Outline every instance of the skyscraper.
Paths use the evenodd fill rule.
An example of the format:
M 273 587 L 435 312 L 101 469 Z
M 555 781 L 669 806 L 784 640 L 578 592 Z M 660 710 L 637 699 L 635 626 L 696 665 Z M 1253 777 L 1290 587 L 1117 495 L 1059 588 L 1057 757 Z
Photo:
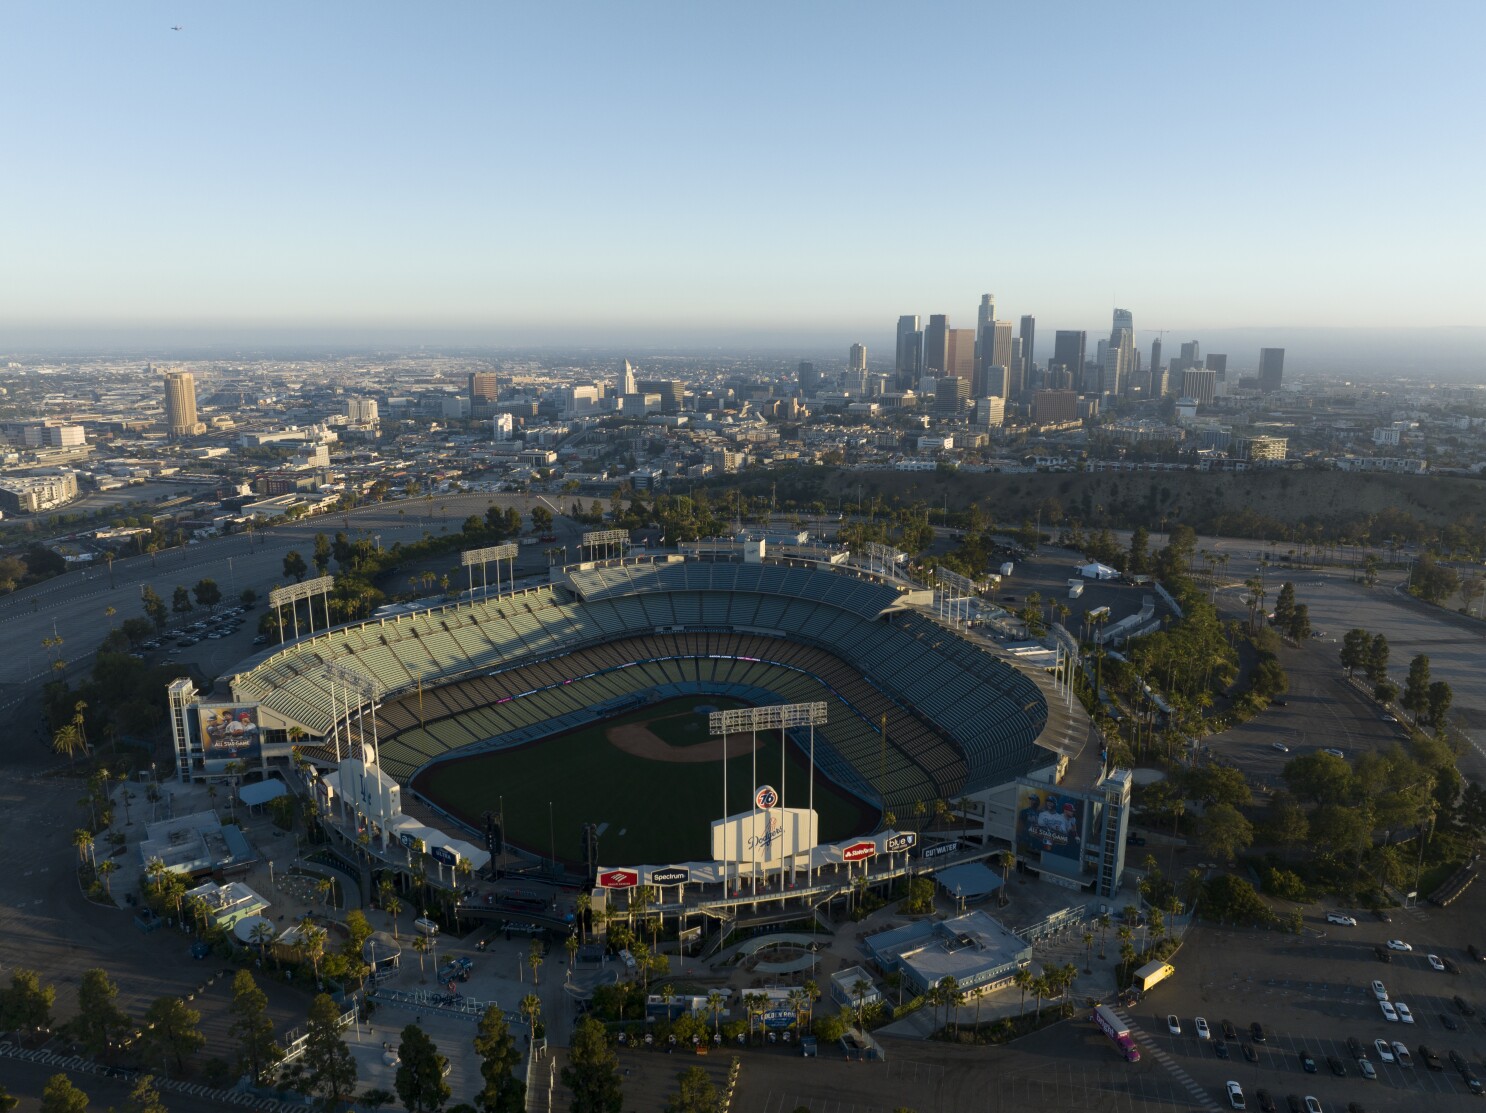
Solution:
M 1227 358 L 1226 354 L 1210 353 L 1205 358 L 1205 369 L 1215 371 L 1217 382 L 1224 382 L 1226 378 L 1226 364 Z
M 923 334 L 920 328 L 920 318 L 916 315 L 903 315 L 898 318 L 895 364 L 896 387 L 900 390 L 907 389 L 916 383 L 923 370 Z
M 1152 341 L 1151 354 L 1151 369 L 1154 374 L 1161 369 L 1162 347 L 1162 341 L 1159 335 Z
M 805 397 L 813 396 L 818 393 L 820 381 L 819 375 L 813 363 L 808 361 L 802 361 L 798 364 L 797 375 L 798 387 L 801 395 Z
M 1259 388 L 1262 393 L 1271 393 L 1279 391 L 1282 387 L 1285 349 L 1281 348 L 1261 348 L 1258 374 Z
M 1087 332 L 1080 330 L 1056 330 L 1055 335 L 1055 347 L 1051 363 L 1063 367 L 1069 376 L 1071 388 L 1080 391 L 1084 388 L 1083 379 L 1086 354 Z
M 867 350 L 864 344 L 854 343 L 849 347 L 848 370 L 854 372 L 858 371 L 865 372 L 867 365 Z
M 1027 379 L 1022 358 L 1022 340 L 1018 335 L 1010 338 L 1008 398 L 1013 401 L 1020 401 L 1024 393 Z
M 636 394 L 636 378 L 633 367 L 627 359 L 623 361 L 621 380 L 621 394 L 630 395 Z
M 948 335 L 949 327 L 947 315 L 938 314 L 930 316 L 928 328 L 924 331 L 922 372 L 927 373 L 942 374 L 946 368 Z
M 1035 317 L 1031 315 L 1024 315 L 1020 318 L 1019 329 L 1019 334 L 1021 341 L 1021 354 L 1024 377 L 1029 379 L 1035 365 Z
M 197 414 L 194 374 L 188 371 L 172 371 L 166 373 L 165 380 L 166 421 L 170 438 L 182 438 L 196 435 L 201 429 Z
M 1182 343 L 1180 351 L 1184 369 L 1198 368 L 1200 361 L 1200 346 L 1198 341 L 1194 340 Z
M 995 299 L 994 294 L 983 294 L 977 312 L 976 334 L 980 336 L 986 325 L 995 320 Z
M 946 336 L 946 357 L 942 371 L 944 376 L 959 378 L 964 378 L 968 384 L 973 380 L 975 365 L 975 331 L 970 329 L 948 329 Z
M 468 387 L 471 417 L 487 417 L 493 415 L 499 395 L 498 378 L 495 372 L 475 372 L 468 375 Z
M 1134 342 L 1133 315 L 1129 310 L 1117 308 L 1113 312 L 1113 325 L 1109 342 L 1104 355 L 1101 389 L 1104 393 L 1122 394 L 1126 392 L 1128 376 L 1136 369 Z

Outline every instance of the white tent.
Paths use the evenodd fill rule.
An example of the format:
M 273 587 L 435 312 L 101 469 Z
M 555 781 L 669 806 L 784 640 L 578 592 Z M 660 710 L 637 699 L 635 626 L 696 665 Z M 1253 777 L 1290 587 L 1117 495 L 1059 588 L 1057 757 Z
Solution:
M 1097 562 L 1092 562 L 1078 568 L 1079 574 L 1086 579 L 1103 580 L 1112 580 L 1118 577 L 1118 570 L 1107 565 Z

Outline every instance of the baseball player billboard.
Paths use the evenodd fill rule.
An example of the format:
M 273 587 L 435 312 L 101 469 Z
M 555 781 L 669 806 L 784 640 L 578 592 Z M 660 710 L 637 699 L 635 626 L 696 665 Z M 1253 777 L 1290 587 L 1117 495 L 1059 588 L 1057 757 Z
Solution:
M 241 761 L 253 766 L 260 761 L 262 732 L 258 722 L 258 705 L 202 705 L 198 707 L 203 759 L 210 768 L 219 768 L 229 762 Z
M 1090 819 L 1087 797 L 1058 791 L 1057 786 L 1020 784 L 1018 788 L 1018 801 L 1016 833 L 1018 850 L 1025 859 L 1034 864 L 1044 863 L 1061 873 L 1078 872 L 1083 841 Z

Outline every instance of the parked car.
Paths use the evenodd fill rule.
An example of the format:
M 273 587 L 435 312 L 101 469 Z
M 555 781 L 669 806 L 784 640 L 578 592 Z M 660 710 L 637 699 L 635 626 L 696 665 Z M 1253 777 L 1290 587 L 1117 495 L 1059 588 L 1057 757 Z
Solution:
M 1357 926 L 1356 919 L 1348 915 L 1335 911 L 1327 912 L 1327 921 L 1330 923 L 1348 926 Z
M 1197 1038 L 1208 1041 L 1211 1037 L 1211 1032 L 1208 1024 L 1204 1017 L 1199 1016 L 1194 1019 L 1194 1025 Z
M 1407 1004 L 1400 1002 L 1393 1002 L 1394 1008 L 1398 1015 L 1400 1021 L 1406 1024 L 1414 1024 L 1415 1022 L 1412 1013 Z
M 1305 1095 L 1304 1100 L 1306 1113 L 1323 1113 L 1322 1106 L 1318 1099 L 1310 1095 Z
M 1411 952 L 1413 949 L 1411 945 L 1404 941 L 1399 939 L 1388 940 L 1386 946 L 1391 950 L 1401 952 Z
M 1254 1043 L 1261 1044 L 1266 1043 L 1266 1037 L 1265 1032 L 1262 1026 L 1259 1022 L 1252 1022 L 1250 1029 L 1251 1038 Z
M 1346 1041 L 1349 1053 L 1353 1058 L 1365 1056 L 1365 1051 L 1359 1041 L 1354 1036 L 1349 1036 Z
M 1328 1056 L 1327 1061 L 1328 1067 L 1336 1077 L 1346 1077 L 1346 1072 L 1345 1067 L 1341 1060 L 1334 1056 Z
M 1238 1110 L 1246 1110 L 1245 1098 L 1240 1084 L 1236 1081 L 1229 1080 L 1226 1084 L 1227 1095 L 1231 1108 Z
M 1376 958 L 1385 964 L 1391 963 L 1391 954 L 1386 948 L 1381 945 L 1375 945 L 1374 950 Z
M 1167 1024 L 1169 1033 L 1174 1036 L 1178 1036 L 1182 1034 L 1182 1029 L 1180 1020 L 1178 1016 L 1174 1014 L 1170 1014 L 1167 1018 Z
M 1298 1051 L 1298 1058 L 1302 1069 L 1307 1073 L 1317 1073 L 1317 1065 L 1314 1058 L 1303 1048 Z
M 1448 1053 L 1448 1057 L 1453 1067 L 1458 1071 L 1464 1070 L 1468 1068 L 1468 1063 L 1464 1058 L 1457 1050 L 1451 1049 Z
M 1427 954 L 1426 959 L 1429 965 L 1434 971 L 1445 972 L 1445 966 L 1440 957 L 1434 954 Z
M 1237 1040 L 1237 1033 L 1235 1028 L 1231 1021 L 1225 1019 L 1221 1021 L 1221 1029 L 1225 1038 L 1229 1040 Z
M 1380 1038 L 1375 1040 L 1374 1046 L 1381 1062 L 1387 1063 L 1391 1063 L 1395 1062 L 1395 1054 L 1392 1046 L 1389 1041 Z
M 1475 1012 L 1474 1008 L 1459 995 L 1455 995 L 1452 999 L 1457 1010 L 1463 1015 L 1469 1017 L 1474 1016 Z
M 1449 1031 L 1458 1031 L 1459 1025 L 1455 1018 L 1446 1013 L 1442 1013 L 1438 1015 L 1442 1025 Z
M 1443 1064 L 1438 1055 L 1429 1046 L 1420 1044 L 1417 1050 L 1418 1057 L 1423 1059 L 1427 1068 L 1433 1071 L 1443 1071 Z
M 1369 1080 L 1376 1080 L 1377 1077 L 1376 1070 L 1368 1059 L 1360 1056 L 1357 1060 L 1357 1067 L 1363 1078 Z
M 1371 984 L 1371 988 L 1374 995 L 1377 1000 L 1382 1001 L 1388 1000 L 1388 993 L 1384 984 L 1381 980 L 1374 980 Z
M 1213 1045 L 1213 1049 L 1218 1058 L 1226 1060 L 1230 1058 L 1230 1052 L 1227 1043 L 1222 1040 L 1216 1040 Z
M 1397 1063 L 1403 1067 L 1413 1067 L 1413 1059 L 1411 1054 L 1403 1043 L 1399 1041 L 1393 1041 L 1392 1046 Z
M 1259 1059 L 1257 1051 L 1250 1043 L 1243 1042 L 1241 1048 L 1244 1058 L 1251 1063 L 1257 1063 Z
M 1481 951 L 1472 943 L 1467 946 L 1468 955 L 1475 961 L 1486 961 Z
M 1386 1000 L 1381 1000 L 1378 1003 L 1384 1017 L 1387 1021 L 1396 1023 L 1399 1022 L 1399 1015 L 1396 1010 L 1390 1002 Z
M 1256 1098 L 1262 1113 L 1276 1113 L 1276 1106 L 1274 1100 L 1267 1090 L 1263 1089 L 1256 1090 Z

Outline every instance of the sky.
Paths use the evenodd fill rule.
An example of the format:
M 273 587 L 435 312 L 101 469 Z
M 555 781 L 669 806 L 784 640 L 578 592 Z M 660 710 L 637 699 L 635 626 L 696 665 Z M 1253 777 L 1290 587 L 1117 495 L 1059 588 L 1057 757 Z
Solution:
M 1058 2 L 888 3 L 222 3 L 10 2 L 0 6 L 7 90 L 0 103 L 0 350 L 47 336 L 380 333 L 521 343 L 742 338 L 884 343 L 899 313 L 949 313 L 952 325 L 971 325 L 980 293 L 995 292 L 1004 317 L 1036 314 L 1040 328 L 1108 329 L 1113 305 L 1132 308 L 1143 345 L 1152 330 L 1486 327 L 1479 254 L 1486 241 L 1486 71 L 1476 54 L 1486 35 L 1486 4 Z

